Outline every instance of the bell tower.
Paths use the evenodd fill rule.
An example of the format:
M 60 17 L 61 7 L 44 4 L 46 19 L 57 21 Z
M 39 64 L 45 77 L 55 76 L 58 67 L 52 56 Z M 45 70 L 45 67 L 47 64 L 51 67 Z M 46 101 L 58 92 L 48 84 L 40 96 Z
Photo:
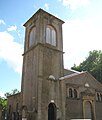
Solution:
M 34 119 L 35 120 L 50 120 L 50 118 L 49 114 L 51 113 L 49 109 L 61 109 L 60 112 L 61 116 L 63 116 L 62 103 L 62 96 L 60 92 L 61 88 L 60 83 L 58 79 L 59 78 L 63 76 L 64 69 L 63 66 L 63 46 L 62 29 L 62 25 L 64 22 L 58 18 L 52 15 L 41 9 L 40 9 L 24 24 L 25 28 L 25 41 L 23 59 L 22 81 L 22 87 L 21 85 L 22 95 L 22 102 L 23 106 L 26 106 L 28 120 Z M 53 115 L 56 115 L 55 111 Z

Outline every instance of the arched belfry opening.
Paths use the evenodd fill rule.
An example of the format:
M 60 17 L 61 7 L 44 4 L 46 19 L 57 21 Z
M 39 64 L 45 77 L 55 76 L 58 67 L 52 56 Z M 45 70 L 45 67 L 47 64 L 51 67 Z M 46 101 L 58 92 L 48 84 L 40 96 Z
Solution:
M 50 103 L 48 106 L 48 120 L 56 120 L 56 105 L 54 103 Z
M 46 30 L 46 43 L 50 44 L 54 46 L 56 46 L 56 32 L 55 28 L 50 25 L 47 25 Z

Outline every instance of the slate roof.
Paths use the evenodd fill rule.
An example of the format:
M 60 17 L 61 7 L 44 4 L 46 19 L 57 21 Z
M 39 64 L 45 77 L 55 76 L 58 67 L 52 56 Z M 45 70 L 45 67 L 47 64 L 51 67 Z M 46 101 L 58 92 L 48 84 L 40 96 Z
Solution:
M 70 83 L 68 84 L 75 84 L 83 86 L 85 86 L 86 82 L 89 86 L 90 87 L 96 89 L 100 91 L 101 90 L 102 92 L 102 84 L 92 76 L 89 72 L 85 71 L 83 72 L 78 72 L 64 76 L 64 77 L 59 78 L 59 80 L 63 80 L 66 84 Z

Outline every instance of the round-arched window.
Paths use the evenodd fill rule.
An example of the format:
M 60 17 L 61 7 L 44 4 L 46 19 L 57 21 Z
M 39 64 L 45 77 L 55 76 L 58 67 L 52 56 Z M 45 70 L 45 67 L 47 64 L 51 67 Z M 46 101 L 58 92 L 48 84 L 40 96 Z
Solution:
M 100 101 L 100 95 L 101 94 L 97 93 L 97 101 Z
M 69 97 L 72 98 L 73 97 L 73 93 L 72 88 L 69 88 Z
M 78 90 L 74 89 L 74 98 L 77 98 L 77 91 Z
M 36 40 L 36 27 L 33 27 L 30 32 L 29 39 L 29 47 L 30 47 L 35 44 Z
M 56 46 L 56 32 L 54 28 L 52 26 L 48 25 L 46 28 L 46 43 L 50 44 L 54 46 Z
M 100 94 L 100 97 L 102 103 L 102 94 Z

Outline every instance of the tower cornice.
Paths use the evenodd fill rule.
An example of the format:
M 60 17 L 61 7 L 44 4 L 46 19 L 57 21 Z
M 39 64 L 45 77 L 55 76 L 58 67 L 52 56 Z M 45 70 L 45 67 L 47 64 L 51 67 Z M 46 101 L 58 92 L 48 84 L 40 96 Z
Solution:
M 47 12 L 40 8 L 27 22 L 24 23 L 26 24 L 22 25 L 26 27 L 30 20 L 31 20 L 35 17 L 37 17 L 35 16 L 39 14 L 40 15 L 44 15 L 44 14 L 58 20 L 59 21 L 60 21 L 63 25 L 64 21 L 60 19 L 57 17 L 56 17 L 53 15 Z
M 23 56 L 27 53 L 39 46 L 45 47 L 56 51 L 59 52 L 63 53 L 64 55 L 64 52 L 60 50 L 56 49 L 56 47 L 46 44 L 39 43 L 31 47 L 21 55 Z

